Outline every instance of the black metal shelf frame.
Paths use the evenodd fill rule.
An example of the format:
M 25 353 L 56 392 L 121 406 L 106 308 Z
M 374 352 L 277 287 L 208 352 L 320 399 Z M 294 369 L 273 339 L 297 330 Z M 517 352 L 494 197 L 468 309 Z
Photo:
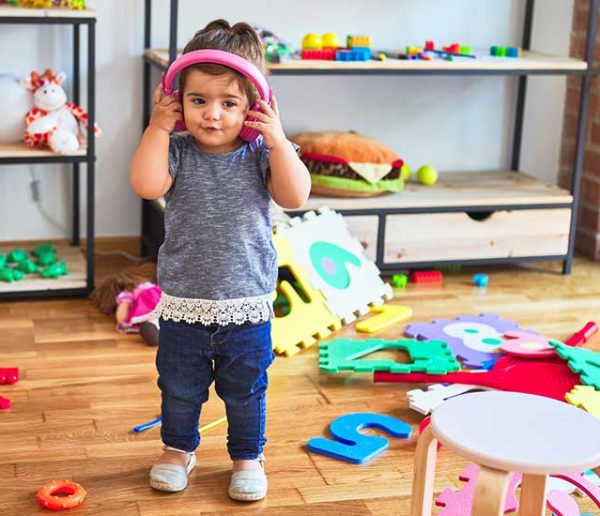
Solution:
M 81 72 L 80 54 L 81 38 L 80 29 L 82 25 L 87 26 L 87 107 L 88 117 L 86 155 L 74 156 L 7 157 L 0 158 L 0 165 L 20 164 L 72 163 L 72 220 L 71 243 L 74 247 L 80 245 L 80 163 L 86 163 L 87 228 L 86 237 L 86 287 L 12 292 L 0 292 L 0 299 L 27 299 L 65 297 L 78 297 L 88 295 L 94 287 L 95 193 L 95 141 L 94 137 L 95 109 L 95 17 L 51 17 L 24 16 L 20 17 L 0 17 L 0 24 L 43 25 L 73 25 L 73 70 L 72 74 L 73 94 L 73 102 L 79 105 L 81 88 L 80 82 Z
M 588 114 L 591 81 L 600 73 L 600 66 L 594 67 L 594 55 L 598 18 L 598 0 L 589 0 L 589 12 L 585 51 L 586 70 L 553 69 L 514 70 L 417 70 L 363 69 L 349 70 L 321 69 L 317 70 L 285 69 L 276 69 L 269 71 L 272 76 L 359 75 L 454 75 L 458 76 L 489 75 L 518 77 L 518 91 L 515 109 L 510 162 L 512 171 L 518 174 L 520 165 L 528 76 L 579 75 L 581 79 L 576 142 L 570 189 L 573 199 L 572 204 L 504 205 L 495 208 L 504 210 L 538 209 L 567 207 L 571 209 L 571 218 L 568 251 L 566 255 L 542 257 L 516 257 L 450 261 L 446 263 L 479 264 L 498 264 L 545 260 L 562 261 L 563 273 L 570 274 L 573 260 L 580 189 Z M 461 208 L 449 207 L 403 209 L 379 209 L 337 210 L 343 215 L 375 215 L 379 216 L 376 265 L 383 271 L 392 272 L 414 267 L 426 267 L 436 264 L 424 263 L 383 264 L 385 216 L 389 214 L 414 213 L 438 213 L 462 211 L 491 211 L 494 207 L 481 207 L 476 205 Z M 142 209 L 142 241 L 143 253 L 155 251 L 158 245 L 152 240 L 158 232 L 150 225 L 156 222 L 156 210 L 150 201 L 144 201 Z M 151 66 L 166 71 L 165 66 L 144 55 L 143 64 L 143 130 L 147 126 L 150 116 L 152 86 L 150 82 Z M 177 57 L 178 0 L 170 0 L 169 35 L 169 64 Z M 531 50 L 531 40 L 534 17 L 535 0 L 526 0 L 522 40 L 521 46 L 523 50 Z M 152 0 L 145 0 L 144 48 L 151 48 L 151 20 Z M 299 216 L 305 211 L 290 212 Z

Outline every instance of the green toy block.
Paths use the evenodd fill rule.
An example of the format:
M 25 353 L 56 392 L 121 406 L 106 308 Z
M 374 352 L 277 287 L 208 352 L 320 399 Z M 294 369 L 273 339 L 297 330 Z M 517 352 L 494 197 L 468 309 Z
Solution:
M 403 274 L 394 274 L 392 277 L 392 283 L 396 288 L 400 288 L 404 289 L 407 285 L 408 279 L 407 275 Z
M 407 339 L 405 340 L 391 341 L 379 339 L 356 340 L 350 339 L 335 339 L 320 343 L 319 350 L 319 365 L 321 370 L 332 373 L 336 373 L 342 370 L 350 370 L 356 372 L 388 371 L 394 373 L 422 372 L 429 374 L 444 374 L 460 369 L 460 364 L 452 353 L 447 343 L 439 340 L 421 341 Z M 372 353 L 389 349 L 397 349 L 409 353 L 412 363 L 399 363 L 393 360 L 386 359 L 380 360 L 364 360 L 360 358 Z
M 17 269 L 22 272 L 26 274 L 31 274 L 39 271 L 37 266 L 32 260 L 26 259 L 19 263 L 16 268 Z
M 0 281 L 8 282 L 9 283 L 23 279 L 24 273 L 19 270 L 15 269 L 7 268 L 0 268 Z
M 19 248 L 15 248 L 8 256 L 8 262 L 13 263 L 18 263 L 22 261 L 27 259 L 27 254 L 23 249 Z
M 7 255 L 5 254 L 0 254 L 0 268 L 2 268 L 6 266 L 7 262 Z
M 42 278 L 57 278 L 62 275 L 68 274 L 65 261 L 53 264 L 46 267 L 39 273 Z
M 549 344 L 554 347 L 557 353 L 562 359 L 566 360 L 570 369 L 574 372 L 580 375 L 580 379 L 583 384 L 594 387 L 596 390 L 600 390 L 600 353 L 587 349 L 579 347 L 570 346 L 555 340 L 550 340 Z
M 43 254 L 50 253 L 51 253 L 55 254 L 55 250 L 52 245 L 51 242 L 48 241 L 42 244 L 41 244 L 34 248 L 31 252 L 34 256 L 39 256 Z
M 50 265 L 55 263 L 57 259 L 54 251 L 53 250 L 49 251 L 43 252 L 37 255 L 37 258 L 38 264 L 43 265 Z

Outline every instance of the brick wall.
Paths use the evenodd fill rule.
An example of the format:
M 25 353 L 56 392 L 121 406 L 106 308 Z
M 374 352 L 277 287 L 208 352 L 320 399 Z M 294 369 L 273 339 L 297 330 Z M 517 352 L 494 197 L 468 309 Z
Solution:
M 600 261 L 600 78 L 592 81 L 590 92 L 589 119 L 585 142 L 583 169 L 581 184 L 580 205 L 577 225 L 576 250 L 590 257 Z M 579 91 L 582 78 L 573 76 L 567 79 L 567 86 L 560 165 L 559 180 L 561 186 L 570 189 L 577 131 L 577 121 L 579 105 Z M 575 0 L 572 32 L 570 46 L 570 56 L 585 59 L 585 38 L 587 29 L 589 12 L 589 0 Z M 596 38 L 595 62 L 600 62 L 600 35 Z

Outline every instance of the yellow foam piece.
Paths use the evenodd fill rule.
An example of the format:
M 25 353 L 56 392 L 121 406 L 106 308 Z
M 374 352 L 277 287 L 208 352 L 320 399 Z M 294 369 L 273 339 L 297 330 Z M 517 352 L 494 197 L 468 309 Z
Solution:
M 383 304 L 383 305 L 371 307 L 371 312 L 376 314 L 369 318 L 356 324 L 356 330 L 360 332 L 369 333 L 374 333 L 382 330 L 394 325 L 411 317 L 413 312 L 411 308 L 407 306 L 390 304 Z
M 298 294 L 289 282 L 283 281 L 279 284 L 279 288 L 289 301 L 290 311 L 287 315 L 273 319 L 271 332 L 274 351 L 291 357 L 300 351 L 300 347 L 306 348 L 316 343 L 318 338 L 323 339 L 330 335 L 334 331 L 341 328 L 341 320 L 330 312 L 326 305 L 323 295 L 312 287 L 303 268 L 293 257 L 291 247 L 287 241 L 275 234 L 273 240 L 278 256 L 278 267 L 288 267 L 298 282 L 309 301 L 305 302 Z
M 600 392 L 595 390 L 594 387 L 583 385 L 576 385 L 572 390 L 565 395 L 565 399 L 571 404 L 581 408 L 585 410 L 595 417 L 600 419 Z

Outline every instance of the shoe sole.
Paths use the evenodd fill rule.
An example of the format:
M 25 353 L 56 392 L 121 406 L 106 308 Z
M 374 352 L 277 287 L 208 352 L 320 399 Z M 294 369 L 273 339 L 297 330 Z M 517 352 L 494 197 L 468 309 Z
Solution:
M 266 497 L 267 491 L 265 490 L 264 492 L 256 493 L 237 493 L 229 491 L 229 497 L 234 500 L 239 501 L 258 501 Z
M 149 484 L 153 489 L 165 492 L 178 492 L 183 490 L 187 487 L 187 483 L 182 487 L 177 489 L 175 488 L 170 484 L 161 483 L 150 480 Z

